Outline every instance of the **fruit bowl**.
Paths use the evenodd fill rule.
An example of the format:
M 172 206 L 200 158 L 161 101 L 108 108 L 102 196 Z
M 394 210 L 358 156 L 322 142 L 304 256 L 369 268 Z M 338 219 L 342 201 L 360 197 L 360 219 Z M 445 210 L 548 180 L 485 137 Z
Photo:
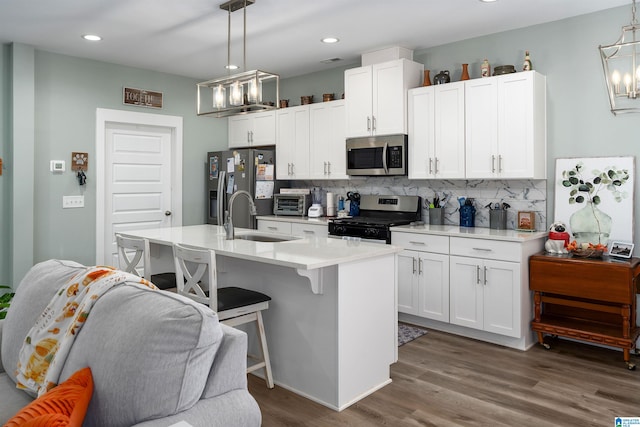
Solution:
M 585 249 L 576 249 L 571 251 L 571 252 L 575 257 L 584 258 L 591 258 L 595 259 L 602 258 L 604 253 L 604 251 L 600 249 L 591 248 L 587 248 Z

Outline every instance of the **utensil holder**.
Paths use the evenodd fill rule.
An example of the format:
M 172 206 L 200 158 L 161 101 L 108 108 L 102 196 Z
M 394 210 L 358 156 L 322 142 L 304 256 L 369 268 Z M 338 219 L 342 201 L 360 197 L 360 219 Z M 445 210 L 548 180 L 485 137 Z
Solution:
M 493 229 L 503 230 L 507 229 L 506 225 L 507 221 L 507 210 L 503 209 L 497 210 L 490 210 L 490 228 Z
M 441 208 L 429 208 L 428 212 L 429 218 L 429 224 L 432 225 L 444 225 L 444 218 L 445 212 L 444 207 L 439 207 Z
M 475 227 L 475 208 L 470 205 L 465 205 L 460 207 L 460 226 L 465 227 Z

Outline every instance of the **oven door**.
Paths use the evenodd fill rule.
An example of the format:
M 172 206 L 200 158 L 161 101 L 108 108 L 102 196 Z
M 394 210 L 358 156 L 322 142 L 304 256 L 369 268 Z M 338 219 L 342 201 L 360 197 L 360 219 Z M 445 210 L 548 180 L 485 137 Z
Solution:
M 350 241 L 355 241 L 360 242 L 360 241 L 368 243 L 384 244 L 388 244 L 385 240 L 356 237 L 348 236 L 340 236 L 331 235 L 327 236 L 330 238 L 339 239 Z

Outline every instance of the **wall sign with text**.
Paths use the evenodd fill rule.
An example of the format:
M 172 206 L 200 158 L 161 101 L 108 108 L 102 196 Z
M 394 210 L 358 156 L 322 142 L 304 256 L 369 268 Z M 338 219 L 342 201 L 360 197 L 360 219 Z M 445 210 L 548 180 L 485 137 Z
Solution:
M 163 92 L 157 92 L 140 89 L 124 87 L 123 90 L 123 103 L 126 105 L 134 105 L 155 108 L 162 108 L 163 100 Z

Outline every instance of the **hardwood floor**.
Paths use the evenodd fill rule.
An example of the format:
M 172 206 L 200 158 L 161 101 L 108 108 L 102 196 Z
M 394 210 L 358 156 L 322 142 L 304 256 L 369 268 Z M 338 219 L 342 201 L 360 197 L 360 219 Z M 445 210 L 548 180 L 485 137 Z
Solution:
M 427 334 L 399 348 L 399 361 L 391 367 L 392 383 L 339 413 L 278 387 L 268 391 L 263 380 L 249 374 L 249 390 L 259 403 L 263 417 L 263 426 L 537 426 L 613 426 L 615 416 L 640 417 L 640 370 L 629 371 L 623 361 L 621 352 L 563 340 L 553 340 L 550 352 L 537 345 L 524 352 L 431 330 Z M 640 358 L 632 354 L 632 362 L 640 363 Z

